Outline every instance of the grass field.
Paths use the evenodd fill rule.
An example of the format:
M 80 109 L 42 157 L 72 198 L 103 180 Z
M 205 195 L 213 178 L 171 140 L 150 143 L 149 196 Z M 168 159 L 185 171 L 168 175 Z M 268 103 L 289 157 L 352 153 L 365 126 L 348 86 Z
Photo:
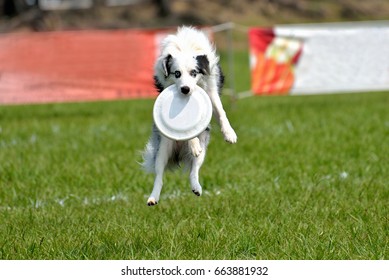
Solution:
M 200 174 L 204 192 L 200 198 L 192 194 L 186 174 L 179 171 L 167 174 L 159 206 L 147 208 L 146 201 L 152 187 L 153 177 L 142 172 L 137 162 L 141 160 L 140 152 L 150 135 L 152 100 L 137 100 L 95 103 L 38 105 L 32 106 L 1 106 L 0 112 L 0 259 L 389 259 L 388 223 L 389 181 L 389 93 L 367 93 L 302 97 L 253 97 L 240 100 L 232 107 L 227 98 L 223 101 L 239 138 L 237 145 L 225 144 L 217 125 L 213 124 L 212 138 L 207 157 Z

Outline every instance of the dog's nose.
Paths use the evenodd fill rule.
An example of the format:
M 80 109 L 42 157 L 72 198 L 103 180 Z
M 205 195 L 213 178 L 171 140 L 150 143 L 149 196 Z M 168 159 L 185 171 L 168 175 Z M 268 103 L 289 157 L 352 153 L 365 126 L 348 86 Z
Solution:
M 188 94 L 190 92 L 190 88 L 188 86 L 185 86 L 181 87 L 181 92 L 184 94 Z

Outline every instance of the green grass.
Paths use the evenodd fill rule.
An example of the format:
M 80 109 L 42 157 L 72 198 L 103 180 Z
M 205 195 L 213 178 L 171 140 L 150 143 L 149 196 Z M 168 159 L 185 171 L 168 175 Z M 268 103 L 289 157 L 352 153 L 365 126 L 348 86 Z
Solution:
M 190 190 L 187 174 L 180 172 L 166 174 L 160 202 L 156 207 L 146 207 L 146 200 L 152 189 L 153 178 L 141 171 L 138 163 L 141 159 L 140 153 L 150 134 L 153 99 L 95 103 L 38 105 L 32 106 L 1 106 L 0 112 L 0 259 L 389 259 L 388 231 L 389 169 L 389 93 L 367 93 L 302 97 L 256 97 L 240 100 L 232 108 L 225 98 L 225 107 L 240 139 L 235 146 L 224 143 L 218 125 L 214 124 L 207 158 L 200 173 L 204 196 L 196 197 Z

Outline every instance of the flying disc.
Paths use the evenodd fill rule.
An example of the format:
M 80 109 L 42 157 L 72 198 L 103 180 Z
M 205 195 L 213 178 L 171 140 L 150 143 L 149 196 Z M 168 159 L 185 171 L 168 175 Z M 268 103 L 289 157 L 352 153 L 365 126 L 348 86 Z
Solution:
M 171 139 L 181 141 L 192 139 L 204 131 L 210 123 L 212 116 L 212 103 L 207 93 L 201 88 L 197 86 L 196 87 L 191 94 L 185 95 L 178 91 L 176 85 L 171 85 L 162 91 L 157 98 L 154 104 L 153 111 L 153 116 L 155 124 L 161 133 L 165 136 Z

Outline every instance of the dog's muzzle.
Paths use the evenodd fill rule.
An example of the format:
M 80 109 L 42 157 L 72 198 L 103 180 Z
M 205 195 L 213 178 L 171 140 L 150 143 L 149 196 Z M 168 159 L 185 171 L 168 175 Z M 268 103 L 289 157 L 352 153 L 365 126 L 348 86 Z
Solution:
M 181 93 L 186 94 L 188 94 L 190 92 L 190 88 L 188 86 L 185 86 L 181 87 Z

